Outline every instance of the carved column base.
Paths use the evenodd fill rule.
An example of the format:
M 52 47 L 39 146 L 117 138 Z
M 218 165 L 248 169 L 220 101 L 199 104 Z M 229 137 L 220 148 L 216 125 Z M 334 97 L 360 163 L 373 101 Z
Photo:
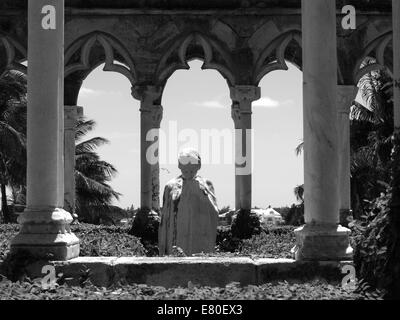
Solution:
M 21 226 L 20 233 L 11 241 L 11 253 L 15 254 L 19 252 L 28 252 L 32 257 L 50 260 L 65 261 L 78 257 L 80 249 L 79 240 L 70 230 L 70 223 L 73 221 L 71 215 L 63 209 L 56 208 L 54 209 L 40 210 L 36 209 L 32 210 L 28 209 L 19 217 L 18 221 Z
M 132 235 L 141 239 L 144 241 L 152 243 L 158 243 L 158 230 L 160 222 L 160 218 L 157 212 L 144 208 L 139 210 L 136 214 L 130 232 Z
M 295 259 L 305 261 L 345 261 L 352 260 L 353 256 L 353 250 L 350 245 L 349 238 L 350 230 L 339 225 L 305 225 L 295 230 L 296 240 L 297 244 L 292 250 Z

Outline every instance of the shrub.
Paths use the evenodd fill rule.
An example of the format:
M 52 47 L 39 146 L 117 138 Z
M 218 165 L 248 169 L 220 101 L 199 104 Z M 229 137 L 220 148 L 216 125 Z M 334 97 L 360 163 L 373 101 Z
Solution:
M 390 209 L 389 206 L 391 196 L 389 192 L 388 194 L 383 194 L 374 201 L 369 203 L 369 207 L 365 216 L 362 216 L 360 220 L 355 221 L 349 224 L 353 232 L 354 261 L 358 277 L 362 282 L 366 282 L 374 288 L 383 289 L 388 286 L 390 280 L 384 276 L 386 263 L 388 254 L 387 250 L 388 246 L 390 233 L 389 214 Z
M 71 225 L 71 229 L 77 236 L 80 240 L 80 256 L 146 256 L 147 253 L 145 249 L 138 238 L 128 234 L 128 227 L 101 226 L 86 224 L 78 224 L 74 225 Z M 13 225 L 0 225 L 0 260 L 4 260 L 8 253 L 10 241 L 17 233 L 19 229 L 19 226 L 15 224 Z
M 218 251 L 223 252 L 229 252 L 233 253 L 237 251 L 241 242 L 242 241 L 238 238 L 237 238 L 232 235 L 231 227 L 230 226 L 226 227 L 218 227 L 217 232 L 217 238 L 216 243 Z
M 287 226 L 283 227 L 274 227 L 264 230 L 260 235 L 256 235 L 251 238 L 247 240 L 243 240 L 239 247 L 238 251 L 243 255 L 258 256 L 264 258 L 293 258 L 291 253 L 291 249 L 295 246 L 296 242 L 294 231 L 294 227 Z
M 160 222 L 160 218 L 156 212 L 149 210 L 139 210 L 136 215 L 133 221 L 131 229 L 129 233 L 134 236 L 141 239 L 144 244 L 152 245 L 156 245 L 158 242 L 158 231 Z
M 305 223 L 304 218 L 304 203 L 297 205 L 293 204 L 292 206 L 289 210 L 284 218 L 287 225 L 297 226 L 301 226 Z
M 260 234 L 262 229 L 260 223 L 258 216 L 253 212 L 249 210 L 245 210 L 241 209 L 237 214 L 237 218 L 233 221 L 231 228 L 232 236 L 239 239 L 250 239 L 254 235 Z
M 83 224 L 73 225 L 72 230 L 80 240 L 81 256 L 146 256 L 146 251 L 139 239 L 129 234 L 128 233 L 128 227 L 103 226 L 99 226 Z

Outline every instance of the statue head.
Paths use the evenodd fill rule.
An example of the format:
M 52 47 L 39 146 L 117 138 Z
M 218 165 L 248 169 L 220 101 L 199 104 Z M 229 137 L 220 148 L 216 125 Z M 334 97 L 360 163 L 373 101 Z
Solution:
M 179 155 L 178 159 L 179 165 L 178 166 L 182 173 L 183 178 L 187 180 L 190 180 L 194 178 L 197 174 L 201 167 L 201 159 L 200 155 L 196 150 L 192 149 L 186 149 L 179 153 Z

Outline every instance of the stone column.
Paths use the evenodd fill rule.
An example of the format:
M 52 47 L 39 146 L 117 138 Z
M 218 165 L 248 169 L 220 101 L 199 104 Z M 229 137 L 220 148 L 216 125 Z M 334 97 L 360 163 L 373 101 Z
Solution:
M 149 132 L 152 137 L 158 134 L 163 114 L 163 107 L 155 102 L 161 98 L 161 88 L 153 86 L 140 86 L 133 88 L 132 92 L 133 96 L 141 102 L 140 110 L 141 114 L 140 143 L 141 151 L 141 209 L 153 210 L 153 184 L 158 182 L 153 182 L 153 172 L 158 171 L 154 169 L 158 163 L 158 152 L 152 152 L 148 156 L 148 150 L 153 150 L 156 148 L 150 149 L 151 146 L 158 145 L 158 141 L 147 141 L 149 137 Z
M 251 137 L 252 129 L 252 102 L 260 99 L 261 91 L 259 87 L 255 86 L 249 86 L 241 85 L 241 86 L 230 87 L 231 99 L 233 100 L 232 115 L 235 125 L 236 132 L 235 137 L 235 166 L 236 196 L 240 195 L 240 201 L 236 200 L 236 206 L 243 210 L 251 210 L 252 196 L 252 141 Z
M 305 181 L 305 219 L 306 225 L 295 231 L 297 244 L 292 251 L 297 260 L 345 260 L 351 258 L 352 250 L 349 244 L 349 230 L 339 226 L 339 170 L 337 112 L 336 104 L 337 80 L 336 10 L 336 2 L 331 0 L 302 0 L 303 67 L 304 115 L 304 159 Z
M 136 215 L 130 233 L 145 240 L 156 242 L 158 235 L 158 224 L 159 220 L 157 210 L 159 207 L 159 154 L 158 150 L 159 144 L 159 130 L 163 114 L 163 109 L 160 104 L 162 91 L 162 88 L 154 86 L 136 86 L 132 88 L 132 94 L 134 98 L 140 100 L 141 105 L 140 109 L 141 115 L 140 142 L 141 154 L 140 152 L 141 161 L 141 205 L 140 209 Z
M 28 78 L 27 160 L 27 208 L 18 220 L 21 226 L 19 234 L 12 240 L 11 247 L 12 252 L 26 251 L 35 256 L 57 260 L 68 260 L 79 256 L 79 240 L 70 230 L 71 214 L 60 208 L 64 206 L 63 187 L 63 139 L 61 135 L 64 129 L 63 110 L 64 47 L 64 0 L 37 0 L 28 2 L 28 59 L 29 63 Z
M 74 218 L 77 218 L 75 210 L 76 195 L 75 174 L 75 155 L 76 151 L 75 149 L 76 141 L 75 143 L 76 127 L 78 118 L 83 115 L 83 108 L 76 106 L 64 106 L 64 127 L 65 125 L 64 132 L 64 209 L 72 214 Z
M 350 182 L 351 174 L 351 159 L 350 155 L 351 151 L 350 146 L 350 120 L 349 118 L 351 105 L 355 98 L 357 93 L 358 87 L 349 85 L 338 85 L 337 90 L 338 125 L 339 143 L 339 213 L 341 226 L 347 226 L 349 217 L 352 217 L 351 206 L 351 186 Z
M 240 210 L 241 206 L 241 194 L 240 177 L 237 173 L 238 167 L 237 162 L 238 164 L 236 152 L 237 150 L 241 150 L 241 135 L 240 126 L 241 128 L 240 119 L 240 110 L 239 106 L 237 102 L 233 102 L 232 107 L 232 118 L 234 122 L 235 136 L 235 209 L 236 211 Z

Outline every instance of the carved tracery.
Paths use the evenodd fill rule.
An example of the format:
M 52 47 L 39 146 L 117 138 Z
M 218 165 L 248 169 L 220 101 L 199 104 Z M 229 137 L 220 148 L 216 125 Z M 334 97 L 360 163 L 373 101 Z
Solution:
M 294 30 L 283 34 L 274 39 L 262 52 L 256 59 L 256 63 L 253 71 L 254 77 L 254 83 L 259 83 L 265 75 L 275 70 L 289 70 L 285 60 L 289 60 L 300 68 L 301 64 L 301 35 L 300 31 Z
M 17 42 L 5 35 L 0 34 L 0 57 L 5 57 L 0 59 L 0 76 L 7 70 L 17 70 L 24 73 L 27 73 L 27 68 L 21 63 L 27 59 L 27 53 L 26 49 Z
M 96 32 L 80 39 L 70 46 L 67 50 L 65 56 L 65 78 L 76 72 L 82 72 L 85 77 L 95 68 L 101 63 L 105 63 L 103 70 L 117 72 L 128 78 L 132 85 L 134 85 L 136 81 L 136 75 L 133 61 L 128 52 L 120 43 L 111 36 L 100 32 Z
M 190 68 L 188 62 L 193 59 L 198 58 L 204 60 L 204 63 L 201 69 L 213 69 L 219 71 L 221 74 L 227 81 L 229 85 L 235 85 L 235 78 L 232 72 L 232 60 L 230 56 L 215 39 L 213 40 L 199 33 L 194 33 L 184 37 L 180 37 L 174 40 L 174 44 L 166 51 L 157 67 L 154 82 L 158 84 L 163 85 L 176 70 L 182 69 L 187 70 Z

